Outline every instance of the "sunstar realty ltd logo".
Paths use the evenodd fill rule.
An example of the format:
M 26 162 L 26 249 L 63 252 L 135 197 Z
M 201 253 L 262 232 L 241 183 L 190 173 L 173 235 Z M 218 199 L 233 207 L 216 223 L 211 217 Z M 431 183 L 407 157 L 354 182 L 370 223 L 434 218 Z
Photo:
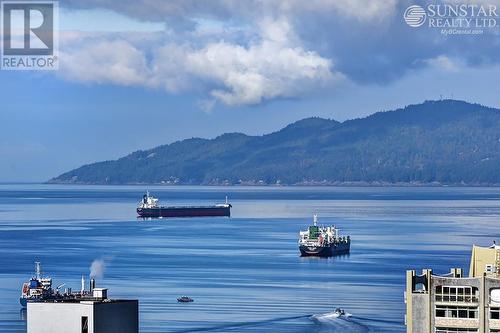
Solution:
M 1 48 L 1 61 L 0 65 L 2 70 L 58 70 L 58 1 L 1 1 L 1 29 L 2 33 Z
M 409 6 L 405 11 L 403 15 L 405 22 L 412 28 L 426 27 L 436 29 L 440 29 L 441 34 L 449 35 L 472 34 L 483 34 L 486 29 L 494 29 L 499 27 L 497 6 L 492 4 L 488 5 L 478 4 L 429 4 L 425 7 L 415 5 Z

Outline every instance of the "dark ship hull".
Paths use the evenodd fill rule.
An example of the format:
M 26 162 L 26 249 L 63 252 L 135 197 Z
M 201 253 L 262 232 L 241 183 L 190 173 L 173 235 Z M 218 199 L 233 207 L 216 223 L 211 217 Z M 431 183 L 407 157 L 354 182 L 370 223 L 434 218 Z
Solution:
M 20 300 L 19 300 L 22 307 L 25 308 L 27 307 L 27 302 L 29 301 L 25 298 L 22 298 L 21 296 Z
M 301 256 L 311 256 L 326 257 L 330 257 L 343 254 L 348 254 L 350 251 L 350 241 L 348 242 L 336 243 L 323 246 L 311 246 L 299 245 L 299 249 L 301 253 Z
M 137 213 L 140 217 L 149 218 L 172 217 L 215 217 L 219 216 L 226 217 L 230 217 L 230 212 L 231 206 L 230 204 L 222 206 L 211 206 L 189 207 L 165 207 L 143 208 L 137 208 Z

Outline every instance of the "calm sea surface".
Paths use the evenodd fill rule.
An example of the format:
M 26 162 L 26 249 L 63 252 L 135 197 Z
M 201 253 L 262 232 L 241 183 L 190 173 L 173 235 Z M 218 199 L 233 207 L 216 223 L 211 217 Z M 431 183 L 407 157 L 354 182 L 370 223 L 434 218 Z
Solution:
M 471 244 L 490 245 L 494 238 L 500 239 L 500 188 L 332 188 L 148 187 L 165 204 L 207 204 L 223 201 L 227 194 L 234 208 L 232 218 L 207 218 L 140 220 L 136 218 L 135 208 L 145 188 L 132 186 L 107 187 L 91 186 L 18 185 L 0 185 L 0 332 L 26 332 L 26 323 L 18 302 L 21 284 L 31 276 L 35 259 L 42 262 L 44 271 L 52 277 L 56 286 L 63 283 L 78 291 L 82 274 L 88 277 L 90 264 L 98 258 L 107 263 L 103 277 L 97 280 L 97 286 L 107 287 L 112 298 L 135 298 L 140 300 L 140 332 L 404 332 L 404 296 L 405 270 L 431 267 L 438 273 L 447 273 L 450 267 L 468 267 Z M 336 224 L 344 235 L 352 235 L 351 255 L 326 259 L 299 257 L 297 245 L 298 232 L 310 223 L 313 213 L 318 213 L 322 224 Z M 338 305 L 354 315 L 349 319 L 339 319 L 318 323 L 311 320 L 308 316 L 329 312 Z M 194 303 L 178 304 L 175 299 L 183 294 L 195 299 Z

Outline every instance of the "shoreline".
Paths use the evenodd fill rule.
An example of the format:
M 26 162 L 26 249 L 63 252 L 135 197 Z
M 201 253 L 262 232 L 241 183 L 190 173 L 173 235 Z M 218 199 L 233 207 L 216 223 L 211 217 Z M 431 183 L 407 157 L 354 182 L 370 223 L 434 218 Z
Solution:
M 287 187 L 364 187 L 388 187 L 386 188 L 395 187 L 421 188 L 430 187 L 447 187 L 468 188 L 491 187 L 493 188 L 500 187 L 500 184 L 487 184 L 475 183 L 471 184 L 457 183 L 443 183 L 433 182 L 427 183 L 405 182 L 390 183 L 382 182 L 326 182 L 310 182 L 290 184 L 269 184 L 261 183 L 257 184 L 251 183 L 232 184 L 222 183 L 196 183 L 183 183 L 177 184 L 155 183 L 141 183 L 137 182 L 123 183 L 79 182 L 59 182 L 47 181 L 49 182 L 33 183 L 0 183 L 1 185 L 18 184 L 32 184 L 57 185 L 106 186 L 153 186 L 176 187 L 198 186 L 211 187 L 270 187 L 274 188 Z

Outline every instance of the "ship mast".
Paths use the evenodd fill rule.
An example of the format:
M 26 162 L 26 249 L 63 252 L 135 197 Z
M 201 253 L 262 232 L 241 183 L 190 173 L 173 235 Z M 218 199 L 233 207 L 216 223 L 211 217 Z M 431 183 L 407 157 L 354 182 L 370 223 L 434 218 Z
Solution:
M 35 262 L 35 271 L 36 279 L 39 280 L 41 279 L 41 263 L 39 262 Z
M 318 219 L 318 215 L 316 214 L 314 214 L 313 217 L 314 226 L 317 226 Z

